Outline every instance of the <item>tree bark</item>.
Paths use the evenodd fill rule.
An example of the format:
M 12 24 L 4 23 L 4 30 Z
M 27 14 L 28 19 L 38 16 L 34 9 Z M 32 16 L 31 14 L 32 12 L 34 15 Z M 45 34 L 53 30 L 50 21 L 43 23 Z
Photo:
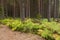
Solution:
M 49 6 L 48 11 L 49 9 L 48 14 L 48 21 L 50 21 L 51 15 L 51 0 L 49 0 Z
M 26 7 L 25 10 L 26 8 L 26 17 L 29 18 L 30 18 L 30 0 L 26 0 L 26 5 L 25 3 Z
M 2 12 L 2 18 L 4 18 L 4 2 L 5 1 L 1 0 Z

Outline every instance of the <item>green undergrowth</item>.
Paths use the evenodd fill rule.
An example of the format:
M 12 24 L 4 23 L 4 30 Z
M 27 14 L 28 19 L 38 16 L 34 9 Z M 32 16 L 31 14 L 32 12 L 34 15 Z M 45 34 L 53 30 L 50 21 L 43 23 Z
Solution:
M 51 19 L 51 23 L 50 21 L 49 23 L 47 19 L 39 19 L 41 20 L 35 19 L 30 19 L 32 18 L 26 19 L 23 21 L 21 19 L 17 18 L 16 19 L 10 18 L 6 18 L 2 20 L 0 20 L 0 23 L 6 25 L 10 27 L 8 28 L 10 28 L 14 31 L 18 31 L 28 33 L 28 32 L 32 33 L 37 34 L 46 39 L 47 40 L 60 40 L 60 23 L 53 21 L 53 19 Z

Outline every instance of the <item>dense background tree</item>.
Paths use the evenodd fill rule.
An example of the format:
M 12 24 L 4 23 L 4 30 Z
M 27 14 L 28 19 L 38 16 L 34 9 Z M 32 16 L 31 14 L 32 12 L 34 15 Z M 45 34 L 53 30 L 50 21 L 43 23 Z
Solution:
M 14 17 L 14 18 L 17 17 L 23 18 L 23 19 L 27 17 L 27 18 L 32 17 L 32 18 L 36 18 L 38 14 L 39 15 L 43 17 L 41 18 L 46 18 L 50 19 L 51 17 L 58 18 L 59 16 L 59 11 L 58 13 L 59 9 L 59 0 L 0 0 L 1 10 L 3 18 L 4 16 L 7 17 L 7 16 Z

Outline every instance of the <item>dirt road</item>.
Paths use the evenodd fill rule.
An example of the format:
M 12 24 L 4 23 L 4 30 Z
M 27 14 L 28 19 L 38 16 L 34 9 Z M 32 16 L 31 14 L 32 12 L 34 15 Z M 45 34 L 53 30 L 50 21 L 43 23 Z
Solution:
M 13 31 L 6 26 L 4 25 L 0 25 L 1 26 L 0 29 L 0 40 L 42 40 L 44 39 L 40 37 L 40 36 L 28 33 L 29 34 L 25 33 L 24 33 Z

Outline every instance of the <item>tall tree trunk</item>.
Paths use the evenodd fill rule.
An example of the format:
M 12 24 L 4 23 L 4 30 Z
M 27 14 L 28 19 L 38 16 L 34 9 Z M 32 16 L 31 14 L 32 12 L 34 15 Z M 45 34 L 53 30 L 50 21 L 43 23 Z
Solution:
M 59 19 L 60 17 L 60 0 L 59 1 Z
M 54 18 L 56 18 L 56 12 L 57 14 L 56 10 L 57 11 L 56 9 L 57 5 L 56 4 L 56 0 L 54 0 Z
M 30 0 L 26 0 L 26 5 L 25 3 L 26 7 L 26 17 L 29 18 L 30 18 Z
M 38 6 L 39 10 L 38 8 L 39 12 L 39 15 L 41 15 L 41 9 L 40 11 L 41 6 L 40 8 L 40 2 L 42 1 L 38 0 Z
M 8 13 L 7 4 L 8 1 L 6 0 L 4 0 L 4 5 L 5 17 L 8 17 Z
M 56 7 L 57 5 L 56 10 L 57 14 L 57 18 L 59 18 L 59 0 L 56 0 Z
M 16 8 L 15 0 L 14 0 L 13 5 L 14 5 L 14 9 L 13 7 L 14 11 L 13 14 L 14 12 L 13 17 L 15 18 L 16 11 L 15 13 L 16 9 L 15 6 Z
M 5 1 L 1 0 L 2 12 L 2 18 L 4 18 L 4 2 Z
M 49 0 L 49 6 L 48 11 L 49 9 L 48 14 L 48 21 L 50 21 L 51 15 L 51 0 Z
M 25 1 L 27 0 L 20 0 L 20 16 L 22 19 L 23 21 L 25 17 Z

